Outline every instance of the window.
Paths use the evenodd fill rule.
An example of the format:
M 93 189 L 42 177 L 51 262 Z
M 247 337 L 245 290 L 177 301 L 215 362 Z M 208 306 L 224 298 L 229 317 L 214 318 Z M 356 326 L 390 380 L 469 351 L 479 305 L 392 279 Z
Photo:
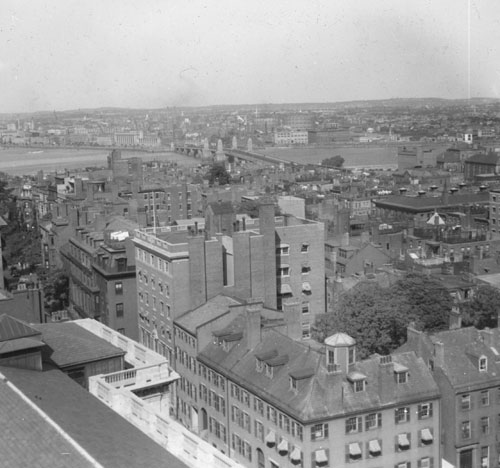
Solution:
M 482 391 L 480 395 L 481 401 L 481 405 L 484 406 L 489 406 L 489 391 L 485 390 L 487 391 Z
M 123 335 L 127 334 L 125 332 L 125 328 L 119 328 L 118 327 L 117 332 Z
M 310 339 L 311 335 L 311 326 L 310 322 L 303 322 L 302 325 L 302 339 Z
M 418 404 L 418 418 L 421 419 L 425 419 L 431 417 L 432 417 L 433 411 L 432 403 L 426 403 L 422 404 Z
M 467 439 L 471 438 L 471 425 L 470 421 L 463 421 L 461 424 L 461 433 L 462 439 Z
M 381 440 L 375 439 L 374 440 L 370 440 L 367 445 L 368 445 L 367 449 L 368 455 L 369 458 L 373 458 L 378 457 L 382 455 L 382 444 Z
M 369 430 L 381 427 L 382 425 L 382 414 L 380 413 L 374 413 L 367 415 L 365 418 L 365 430 Z
M 119 282 L 115 282 L 115 294 L 122 294 L 123 292 L 123 284 L 120 280 Z
M 395 444 L 396 452 L 400 452 L 405 451 L 410 449 L 411 445 L 411 433 L 401 433 L 396 436 L 396 442 Z
M 278 276 L 284 277 L 285 276 L 289 276 L 290 274 L 290 268 L 287 266 L 283 266 L 278 268 Z
M 480 426 L 481 424 L 481 433 L 486 435 L 489 434 L 490 430 L 490 428 L 489 417 L 487 416 L 483 417 L 481 417 Z
M 345 430 L 346 434 L 355 433 L 360 432 L 362 429 L 362 418 L 360 417 L 352 417 L 347 419 L 346 418 L 345 426 L 346 426 Z
M 254 424 L 255 437 L 259 440 L 263 442 L 264 440 L 264 427 L 261 421 L 256 420 L 255 419 Z
M 324 424 L 322 423 L 315 425 L 311 427 L 311 441 L 321 440 L 327 438 L 328 438 L 328 424 L 326 423 Z
M 399 462 L 396 466 L 395 464 L 395 468 L 411 468 L 411 466 L 410 462 L 404 462 L 400 463 Z
M 302 314 L 308 314 L 310 313 L 310 309 L 309 302 L 303 302 L 302 305 Z
M 301 273 L 304 274 L 309 274 L 311 270 L 311 267 L 309 266 L 302 266 L 301 269 Z
M 258 398 L 254 397 L 254 411 L 255 411 L 261 415 L 264 415 L 264 406 L 263 401 Z
M 297 391 L 298 387 L 297 386 L 297 379 L 290 377 L 289 380 L 290 385 L 290 389 L 294 391 Z
M 305 253 L 309 251 L 309 244 L 305 243 L 304 242 L 301 246 L 301 252 Z
M 487 371 L 487 359 L 485 356 L 481 356 L 479 359 L 479 371 L 483 372 Z
M 410 421 L 410 408 L 408 407 L 400 407 L 402 408 L 397 408 L 395 411 L 395 420 L 396 424 L 404 423 Z
M 427 457 L 423 458 L 422 457 L 419 461 L 418 459 L 418 468 L 433 468 L 433 458 Z
M 398 384 L 402 384 L 407 383 L 408 379 L 408 372 L 397 372 L 396 375 L 396 381 Z
M 124 307 L 123 303 L 117 303 L 116 306 L 116 316 L 119 317 L 123 317 L 124 313 Z
M 363 392 L 365 388 L 365 380 L 363 379 L 358 380 L 354 381 L 354 392 L 356 393 Z
M 484 446 L 480 448 L 481 467 L 482 468 L 487 468 L 489 465 L 489 448 L 488 446 Z
M 321 467 L 327 467 L 329 464 L 329 450 L 327 449 L 319 449 L 312 453 L 313 461 L 312 466 Z
M 277 248 L 276 249 L 276 254 L 279 255 L 288 255 L 289 253 L 289 246 L 285 245 L 282 245 Z
M 471 396 L 470 394 L 466 394 L 461 396 L 461 409 L 464 411 L 470 410 L 471 408 Z

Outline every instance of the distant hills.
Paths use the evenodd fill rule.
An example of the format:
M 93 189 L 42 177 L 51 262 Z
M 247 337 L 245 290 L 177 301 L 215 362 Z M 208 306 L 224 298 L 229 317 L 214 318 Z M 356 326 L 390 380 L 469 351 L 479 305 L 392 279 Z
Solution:
M 386 107 L 390 108 L 407 107 L 411 108 L 432 107 L 447 107 L 481 105 L 499 103 L 500 98 L 476 97 L 469 99 L 448 99 L 432 97 L 427 98 L 397 98 L 374 100 L 361 100 L 330 102 L 321 103 L 317 102 L 291 103 L 269 103 L 222 105 L 198 106 L 175 106 L 159 108 L 139 108 L 117 107 L 84 108 L 58 111 L 39 111 L 28 113 L 0 113 L 1 118 L 17 118 L 21 116 L 37 116 L 41 117 L 57 114 L 62 116 L 75 115 L 87 115 L 98 114 L 107 115 L 128 113 L 129 114 L 153 112 L 176 112 L 184 111 L 205 113 L 213 111 L 224 112 L 240 111 L 253 112 L 299 111 L 319 111 L 328 109 L 363 108 Z

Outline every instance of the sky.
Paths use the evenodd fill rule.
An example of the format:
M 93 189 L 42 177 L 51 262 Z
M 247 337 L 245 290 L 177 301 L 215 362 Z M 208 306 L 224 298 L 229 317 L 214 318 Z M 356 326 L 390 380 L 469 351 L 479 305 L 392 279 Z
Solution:
M 417 97 L 462 98 L 473 97 L 500 97 L 500 0 L 127 0 L 0 0 L 0 113 L 106 107 L 160 108 L 174 106 L 318 102 Z

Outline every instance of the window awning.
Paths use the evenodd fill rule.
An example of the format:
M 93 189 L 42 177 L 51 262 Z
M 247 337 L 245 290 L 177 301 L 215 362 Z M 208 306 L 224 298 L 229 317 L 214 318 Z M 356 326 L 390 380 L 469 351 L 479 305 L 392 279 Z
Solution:
M 292 290 L 290 285 L 288 284 L 282 284 L 280 287 L 279 293 L 282 295 L 288 294 L 292 294 Z
M 266 436 L 265 439 L 266 444 L 271 447 L 274 446 L 274 445 L 276 441 L 276 436 L 274 431 L 272 430 L 270 430 Z
M 302 285 L 302 290 L 305 291 L 309 291 L 307 292 L 311 291 L 311 286 L 309 282 L 304 282 Z
M 422 442 L 427 443 L 429 443 L 433 441 L 433 436 L 429 428 L 426 428 L 421 431 L 421 438 Z
M 300 463 L 301 459 L 301 451 L 299 447 L 294 447 L 293 451 L 292 451 L 290 456 L 292 463 L 296 464 Z
M 410 444 L 406 433 L 404 433 L 398 435 L 398 445 L 401 449 L 405 449 L 409 448 Z
M 350 443 L 349 446 L 349 453 L 351 457 L 357 457 L 361 456 L 361 449 L 358 443 Z
M 280 455 L 286 455 L 288 452 L 288 443 L 286 439 L 283 439 L 278 445 L 278 451 Z
M 381 452 L 381 448 L 378 440 L 376 439 L 369 441 L 369 452 L 372 454 L 378 454 Z
M 328 461 L 328 459 L 326 455 L 326 451 L 324 449 L 320 449 L 315 452 L 315 459 L 316 463 L 320 464 L 327 463 Z

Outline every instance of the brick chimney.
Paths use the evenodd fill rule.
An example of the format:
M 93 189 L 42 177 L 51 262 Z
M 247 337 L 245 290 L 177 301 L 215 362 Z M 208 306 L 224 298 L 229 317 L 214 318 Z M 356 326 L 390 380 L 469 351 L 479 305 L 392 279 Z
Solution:
M 246 327 L 247 345 L 248 349 L 252 349 L 256 347 L 261 341 L 261 313 L 263 306 L 262 302 L 255 302 L 247 305 L 246 310 Z

